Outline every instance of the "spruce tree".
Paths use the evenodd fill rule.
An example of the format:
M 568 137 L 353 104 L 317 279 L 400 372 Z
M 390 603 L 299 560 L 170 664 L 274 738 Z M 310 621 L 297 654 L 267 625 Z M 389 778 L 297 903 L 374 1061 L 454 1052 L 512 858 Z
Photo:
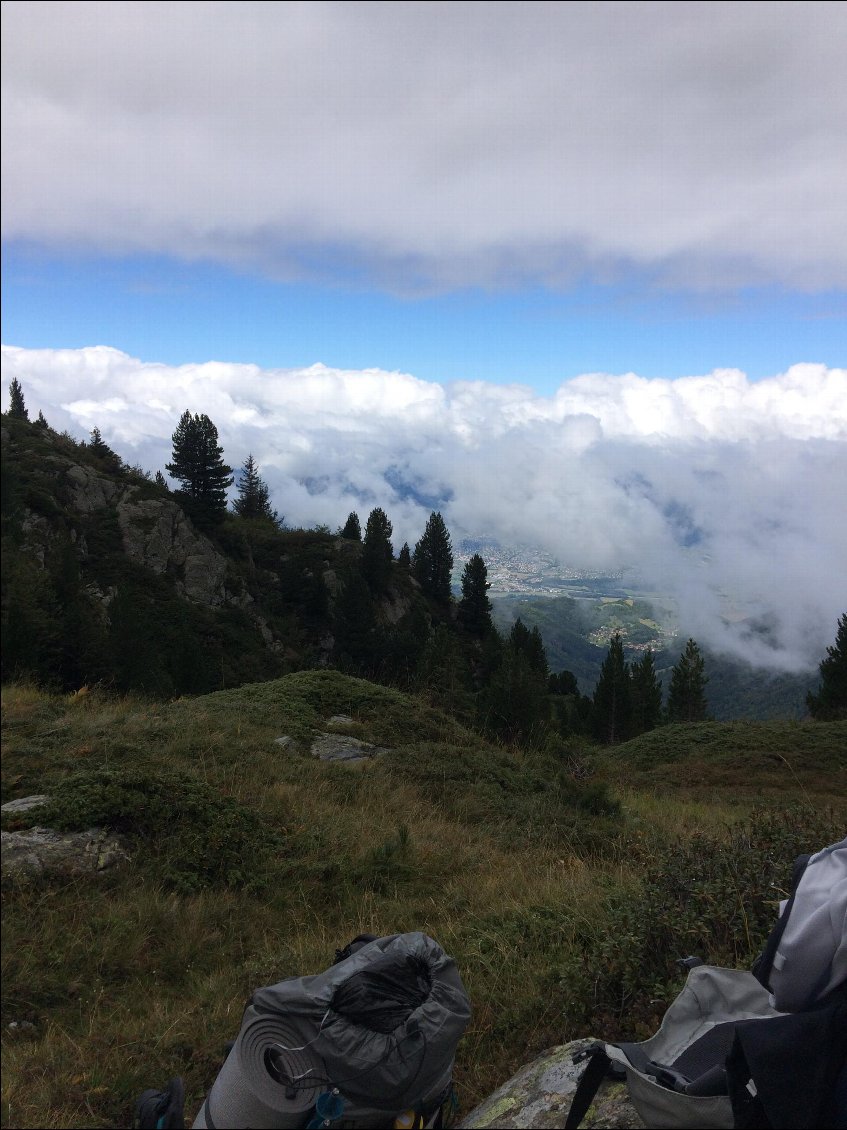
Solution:
M 278 515 L 271 505 L 268 487 L 260 476 L 252 454 L 249 454 L 240 470 L 237 489 L 239 495 L 233 502 L 233 510 L 239 517 L 247 519 L 266 519 L 277 524 Z
M 23 419 L 28 421 L 29 417 L 25 402 L 22 388 L 17 378 L 13 378 L 9 386 L 10 402 L 9 404 L 8 415 L 13 418 Z
M 818 720 L 847 720 L 847 612 L 839 618 L 835 645 L 827 647 L 827 654 L 819 666 L 821 681 L 817 694 L 809 693 L 807 697 L 807 705 L 812 717 Z
M 656 674 L 652 649 L 648 648 L 644 653 L 641 659 L 633 662 L 630 667 L 632 706 L 632 736 L 652 730 L 661 722 L 662 703 L 662 689 Z
M 49 427 L 48 423 L 41 410 L 39 410 L 38 416 L 35 422 L 36 426 L 43 429 L 48 429 Z
M 461 580 L 462 595 L 458 607 L 459 620 L 472 635 L 481 636 L 490 631 L 492 627 L 491 613 L 492 605 L 487 595 L 490 585 L 487 579 L 487 569 L 483 559 L 479 554 L 474 554 L 465 565 Z
M 410 548 L 407 542 L 405 541 L 398 554 L 398 563 L 401 568 L 407 571 L 411 569 L 411 553 Z
M 173 461 L 166 465 L 166 471 L 182 484 L 181 494 L 192 517 L 202 524 L 220 522 L 226 516 L 226 490 L 232 483 L 232 469 L 223 462 L 222 449 L 218 444 L 218 431 L 207 415 L 192 414 L 185 410 L 173 435 Z
M 423 533 L 415 548 L 413 562 L 413 572 L 425 594 L 446 605 L 451 600 L 451 576 L 453 565 L 453 559 L 450 535 L 440 513 L 432 512 Z
M 599 679 L 595 689 L 593 702 L 594 736 L 604 743 L 612 744 L 627 740 L 630 736 L 632 707 L 629 669 L 624 660 L 622 638 L 617 632 L 611 639 L 608 654 L 602 665 Z
M 99 428 L 95 426 L 91 431 L 88 445 L 89 449 L 101 462 L 106 469 L 113 473 L 117 473 L 123 469 L 122 461 L 117 454 L 102 438 Z
M 381 508 L 376 508 L 370 512 L 366 525 L 361 561 L 362 574 L 373 593 L 383 593 L 388 587 L 393 557 L 393 548 L 390 540 L 393 529 L 392 524 L 385 513 Z
M 694 722 L 706 720 L 707 704 L 705 696 L 705 687 L 708 679 L 705 675 L 704 660 L 694 639 L 689 639 L 677 665 L 673 668 L 668 696 L 667 711 L 668 720 L 672 722 Z
M 156 485 L 164 490 L 169 490 L 166 479 L 162 473 L 161 470 L 157 470 L 155 476 L 155 481 Z
M 347 520 L 341 531 L 340 536 L 345 539 L 361 542 L 362 537 L 360 520 L 356 512 L 351 512 L 348 516 Z

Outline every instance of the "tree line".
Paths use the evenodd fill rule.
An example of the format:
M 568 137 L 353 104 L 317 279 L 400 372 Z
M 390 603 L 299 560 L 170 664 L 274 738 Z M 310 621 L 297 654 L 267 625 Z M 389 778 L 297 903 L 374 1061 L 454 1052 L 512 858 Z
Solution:
M 618 744 L 667 722 L 696 722 L 707 718 L 705 662 L 696 642 L 690 638 L 670 675 L 666 704 L 652 650 L 626 661 L 622 636 L 613 636 L 592 695 L 582 695 L 571 671 L 550 672 L 541 633 L 517 620 L 504 636 L 493 625 L 486 561 L 476 552 L 465 562 L 455 599 L 452 590 L 454 559 L 450 534 L 440 512 L 432 512 L 414 548 L 404 543 L 395 559 L 392 522 L 382 508 L 371 509 L 364 526 L 354 511 L 335 533 L 342 543 L 352 543 L 332 597 L 323 578 L 319 557 L 279 552 L 283 526 L 251 453 L 239 471 L 235 496 L 228 510 L 227 493 L 235 478 L 225 461 L 216 428 L 208 416 L 184 411 L 173 434 L 168 474 L 180 485 L 173 494 L 197 524 L 216 537 L 227 552 L 242 553 L 253 572 L 262 565 L 276 576 L 283 609 L 295 607 L 314 631 L 331 624 L 332 662 L 348 671 L 423 692 L 470 723 L 504 740 L 530 743 L 573 736 Z M 847 712 L 847 615 L 840 620 L 836 645 L 821 664 L 821 690 L 807 699 L 811 715 L 823 718 L 844 717 Z M 70 601 L 71 593 L 84 590 L 71 544 L 57 573 L 59 604 L 49 613 L 58 624 L 76 614 L 75 636 L 84 641 L 88 628 L 82 622 L 82 600 Z M 142 626 L 128 588 L 120 593 L 112 613 L 112 632 L 120 637 L 113 650 L 119 666 L 139 650 L 125 645 Z M 95 426 L 85 447 L 103 470 L 119 475 L 141 470 L 128 468 Z M 69 683 L 84 673 L 85 663 L 64 643 L 60 665 Z M 30 421 L 21 386 L 12 379 L 8 417 Z M 167 654 L 174 688 L 183 686 L 176 644 Z M 22 623 L 21 648 L 35 646 L 35 635 Z M 238 535 L 227 515 L 246 521 Z M 135 676 L 128 669 L 121 681 L 130 690 Z M 168 490 L 164 475 L 157 471 L 155 484 Z M 41 413 L 30 427 L 48 427 Z M 176 623 L 182 614 L 171 614 L 168 623 Z

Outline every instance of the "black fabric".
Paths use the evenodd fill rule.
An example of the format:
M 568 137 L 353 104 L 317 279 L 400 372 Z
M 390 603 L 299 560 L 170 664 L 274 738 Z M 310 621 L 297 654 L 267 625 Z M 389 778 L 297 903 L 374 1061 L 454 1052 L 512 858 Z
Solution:
M 747 1130 L 770 1126 L 773 1130 L 806 1130 L 833 1125 L 837 1120 L 837 1083 L 847 1061 L 847 1000 L 842 999 L 813 1011 L 760 1020 L 742 1021 L 737 1024 L 734 1043 L 727 1063 L 728 1080 L 736 1127 Z M 754 1088 L 747 1087 L 752 1078 Z
M 181 1077 L 176 1077 L 169 1082 L 164 1093 L 151 1089 L 144 1092 L 137 1101 L 133 1121 L 133 1130 L 184 1130 L 184 1087 Z
M 774 959 L 792 910 L 798 886 L 811 857 L 810 853 L 796 857 L 792 871 L 792 888 L 790 897 L 783 912 L 778 918 L 768 937 L 763 951 L 753 964 L 751 971 L 756 978 L 767 990 L 772 991 L 769 982 Z
M 406 956 L 399 962 L 390 955 L 385 955 L 350 977 L 337 987 L 332 997 L 331 1008 L 351 1022 L 373 1031 L 388 1034 L 395 1031 L 429 996 L 432 984 L 431 976 L 426 963 L 411 956 Z
M 686 1049 L 671 1065 L 690 1080 L 696 1080 L 717 1065 L 723 1066 L 732 1047 L 737 1021 L 729 1021 L 714 1026 Z
M 577 1086 L 563 1130 L 577 1130 L 589 1108 L 603 1079 L 609 1071 L 611 1061 L 601 1045 L 596 1045 L 581 1054 L 581 1058 L 587 1058 L 588 1062 Z
M 367 933 L 363 933 L 356 936 L 344 947 L 335 951 L 333 964 L 337 964 L 346 959 L 366 945 L 373 941 L 377 940 L 377 935 Z

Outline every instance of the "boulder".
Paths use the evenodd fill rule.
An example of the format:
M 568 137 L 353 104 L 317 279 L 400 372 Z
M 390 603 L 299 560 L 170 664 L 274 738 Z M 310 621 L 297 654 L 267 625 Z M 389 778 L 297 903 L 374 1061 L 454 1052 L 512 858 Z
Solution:
M 553 1130 L 564 1126 L 572 1099 L 585 1065 L 572 1063 L 574 1054 L 596 1041 L 592 1038 L 575 1041 L 549 1049 L 523 1068 L 460 1122 L 459 1130 L 487 1130 L 491 1128 L 506 1130 Z M 645 1125 L 629 1100 L 626 1084 L 606 1080 L 602 1084 L 582 1123 L 583 1127 L 598 1130 L 643 1130 Z
M 125 862 L 129 859 L 125 838 L 106 829 L 97 827 L 79 832 L 60 832 L 42 826 L 18 831 L 2 831 L 0 847 L 0 869 L 4 877 L 28 878 L 47 873 L 74 875 L 95 874 Z M 3 814 L 11 815 L 22 813 L 44 804 L 49 798 L 45 795 L 35 795 L 7 802 L 0 809 Z
M 383 747 L 379 747 L 354 737 L 337 733 L 319 733 L 310 746 L 312 755 L 322 760 L 333 761 L 355 762 L 375 757 L 386 751 Z
M 94 828 L 79 832 L 60 832 L 40 826 L 14 833 L 3 831 L 0 847 L 0 869 L 5 877 L 27 878 L 47 873 L 70 875 L 96 874 L 127 861 L 129 857 L 122 838 L 106 829 Z

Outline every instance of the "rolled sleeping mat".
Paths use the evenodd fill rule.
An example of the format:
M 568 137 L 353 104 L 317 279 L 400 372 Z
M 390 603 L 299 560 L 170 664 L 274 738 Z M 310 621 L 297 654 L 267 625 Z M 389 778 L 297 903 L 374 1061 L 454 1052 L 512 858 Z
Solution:
M 302 1027 L 298 1030 L 282 1016 L 259 1012 L 248 1006 L 237 1039 L 222 1067 L 193 1124 L 193 1130 L 237 1130 L 248 1127 L 257 1130 L 269 1130 L 305 1127 L 321 1092 L 326 1090 L 325 1069 L 322 1060 L 307 1047 L 303 1050 L 287 1050 L 301 1047 L 304 1043 Z M 275 1068 L 290 1084 L 281 1083 L 269 1067 L 268 1054 L 273 1056 Z

